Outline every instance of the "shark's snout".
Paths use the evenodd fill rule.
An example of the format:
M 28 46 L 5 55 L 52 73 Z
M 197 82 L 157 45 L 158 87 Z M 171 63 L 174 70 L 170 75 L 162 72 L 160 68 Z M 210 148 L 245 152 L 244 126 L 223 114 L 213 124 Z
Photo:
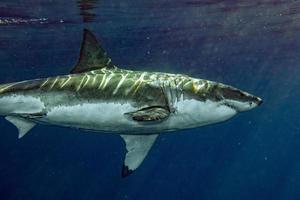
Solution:
M 263 100 L 259 97 L 252 95 L 248 93 L 246 93 L 248 96 L 250 105 L 251 104 L 255 104 L 257 106 L 261 105 L 263 102 Z
M 257 97 L 257 104 L 258 106 L 262 104 L 263 102 L 263 100 L 261 98 Z
M 221 89 L 221 94 L 224 101 L 226 105 L 234 109 L 239 112 L 250 110 L 262 104 L 263 100 L 262 99 L 258 97 L 238 89 L 230 86 L 226 86 Z

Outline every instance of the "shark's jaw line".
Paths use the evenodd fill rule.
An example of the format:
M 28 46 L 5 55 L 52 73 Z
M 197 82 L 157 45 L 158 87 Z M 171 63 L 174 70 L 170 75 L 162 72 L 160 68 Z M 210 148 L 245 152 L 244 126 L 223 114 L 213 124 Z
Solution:
M 224 103 L 223 104 L 235 110 L 237 111 L 235 112 L 241 112 L 249 110 L 254 108 L 259 105 L 255 104 L 257 103 L 251 102 L 240 102 L 233 100 L 224 100 Z
M 120 134 L 126 145 L 126 152 L 122 170 L 122 177 L 128 176 L 141 164 L 160 133 L 193 128 L 228 120 L 239 112 L 249 110 L 261 104 L 261 99 L 233 87 L 207 80 L 189 77 L 185 75 L 156 72 L 133 71 L 117 68 L 112 62 L 93 34 L 85 29 L 78 62 L 68 75 L 19 82 L 0 85 L 0 114 L 17 127 L 20 139 L 38 123 L 77 128 L 96 131 L 102 133 L 113 133 Z

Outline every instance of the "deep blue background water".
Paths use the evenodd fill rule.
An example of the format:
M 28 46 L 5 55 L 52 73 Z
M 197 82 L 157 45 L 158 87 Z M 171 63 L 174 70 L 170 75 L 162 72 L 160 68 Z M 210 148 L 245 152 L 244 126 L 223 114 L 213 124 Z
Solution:
M 252 111 L 244 113 L 225 123 L 160 136 L 143 164 L 128 178 L 122 180 L 120 173 L 125 150 L 123 142 L 119 136 L 99 134 L 64 128 L 47 126 L 38 126 L 22 139 L 18 141 L 16 128 L 2 118 L 0 122 L 0 199 L 44 199 L 180 199 L 250 199 L 300 199 L 300 122 L 299 118 L 300 74 L 300 2 L 289 0 L 244 0 L 238 1 L 226 0 L 104 0 L 76 1 L 42 0 L 14 1 L 2 0 L 0 4 L 0 83 L 9 82 L 68 73 L 76 61 L 79 51 L 83 28 L 89 28 L 96 34 L 116 65 L 130 69 L 184 73 L 192 76 L 221 82 L 235 86 L 262 97 L 264 101 L 262 106 Z

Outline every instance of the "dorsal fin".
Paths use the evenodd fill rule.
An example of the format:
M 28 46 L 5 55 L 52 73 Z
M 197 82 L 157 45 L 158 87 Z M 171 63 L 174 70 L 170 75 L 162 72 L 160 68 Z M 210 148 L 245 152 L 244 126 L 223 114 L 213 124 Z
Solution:
M 83 40 L 81 46 L 79 59 L 77 63 L 71 72 L 72 73 L 80 73 L 97 69 L 106 68 L 114 68 L 114 66 L 111 62 L 111 60 L 107 55 L 107 54 L 103 48 L 101 47 L 96 38 L 88 29 L 84 29 L 83 34 Z

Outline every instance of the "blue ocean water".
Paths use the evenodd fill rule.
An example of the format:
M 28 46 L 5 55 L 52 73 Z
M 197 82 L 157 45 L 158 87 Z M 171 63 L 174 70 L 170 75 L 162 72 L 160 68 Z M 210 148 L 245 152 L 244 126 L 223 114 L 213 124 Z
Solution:
M 282 199 L 295 200 L 300 199 L 300 120 L 299 116 L 300 80 L 300 2 L 289 0 L 243 0 L 239 1 L 227 0 L 118 0 L 85 0 L 71 1 L 49 0 L 1 0 L 0 5 L 0 82 L 3 83 L 69 73 L 78 58 L 83 28 L 89 28 L 99 39 L 116 65 L 128 69 L 182 73 L 192 76 L 221 82 L 235 86 L 263 98 L 264 102 L 259 108 L 241 114 L 227 122 L 172 134 L 164 134 L 160 136 L 143 164 L 131 176 L 122 179 L 120 175 L 125 148 L 122 139 L 117 135 L 109 135 L 51 126 L 38 126 L 22 139 L 18 141 L 16 128 L 2 118 L 0 120 L 0 200 L 107 199 L 152 199 L 194 199 L 225 200 Z

